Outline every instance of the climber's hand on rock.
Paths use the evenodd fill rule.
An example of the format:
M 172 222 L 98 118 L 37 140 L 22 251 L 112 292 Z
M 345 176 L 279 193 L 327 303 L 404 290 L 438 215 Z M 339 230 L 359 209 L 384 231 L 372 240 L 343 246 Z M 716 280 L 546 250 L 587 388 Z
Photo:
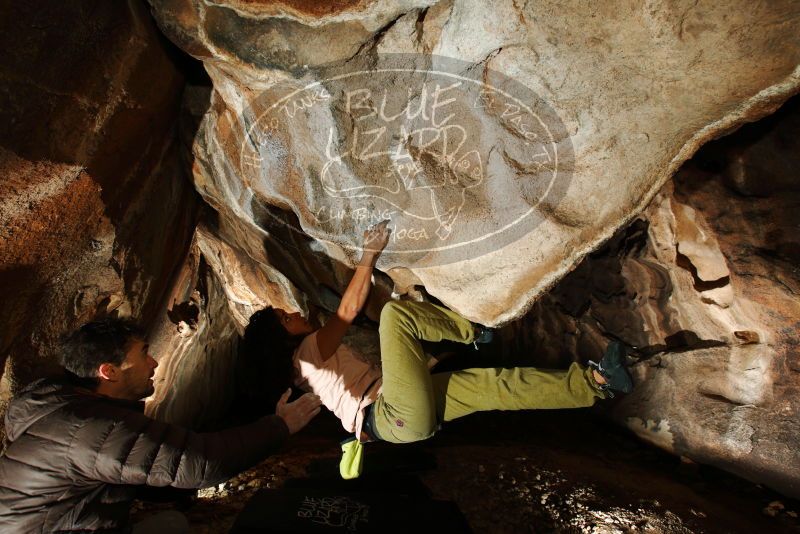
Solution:
M 302 429 L 315 416 L 320 412 L 321 401 L 319 397 L 312 393 L 307 393 L 303 395 L 295 401 L 291 403 L 287 402 L 291 393 L 291 389 L 288 389 L 281 397 L 277 403 L 275 413 L 285 421 L 291 435 Z
M 364 256 L 377 257 L 387 244 L 391 232 L 388 227 L 390 220 L 385 220 L 370 227 L 364 232 L 363 243 Z

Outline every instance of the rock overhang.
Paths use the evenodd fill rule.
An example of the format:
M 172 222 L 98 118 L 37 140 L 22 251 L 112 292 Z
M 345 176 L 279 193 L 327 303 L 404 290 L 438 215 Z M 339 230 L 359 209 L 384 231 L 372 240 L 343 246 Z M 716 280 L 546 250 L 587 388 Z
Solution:
M 227 216 L 247 219 L 247 224 L 268 234 L 246 203 L 261 202 L 292 210 L 304 232 L 351 237 L 323 242 L 324 253 L 338 261 L 352 262 L 351 248 L 363 228 L 339 222 L 327 230 L 308 208 L 338 189 L 354 192 L 348 201 L 329 206 L 329 213 L 361 213 L 370 203 L 364 191 L 388 186 L 379 179 L 386 172 L 398 172 L 398 157 L 375 160 L 368 156 L 343 158 L 355 136 L 379 127 L 358 130 L 359 116 L 324 85 L 324 68 L 365 74 L 363 86 L 373 83 L 375 90 L 397 83 L 394 97 L 418 104 L 426 85 L 410 79 L 380 79 L 381 60 L 398 52 L 414 55 L 413 69 L 467 76 L 495 89 L 516 82 L 547 107 L 562 125 L 572 153 L 559 170 L 569 172 L 561 199 L 533 208 L 538 221 L 532 230 L 486 251 L 477 246 L 456 261 L 439 261 L 436 251 L 407 261 L 385 261 L 378 265 L 396 281 L 398 291 L 415 284 L 472 320 L 497 325 L 521 316 L 535 300 L 617 230 L 641 212 L 664 183 L 706 141 L 773 110 L 800 86 L 800 47 L 793 37 L 800 22 L 783 3 L 758 10 L 732 5 L 698 7 L 661 4 L 638 8 L 606 5 L 589 9 L 544 3 L 518 10 L 512 2 L 374 3 L 338 4 L 313 13 L 293 3 L 219 2 L 207 6 L 185 1 L 182 7 L 200 22 L 183 30 L 213 51 L 211 57 L 202 56 L 215 84 L 215 99 L 196 144 L 202 192 L 211 203 L 231 206 Z M 479 163 L 463 161 L 501 183 L 494 191 L 488 186 L 478 196 L 466 193 L 457 222 L 464 227 L 507 215 L 503 201 L 492 201 L 513 182 L 535 190 L 524 146 L 508 147 L 508 120 L 501 109 L 491 117 L 459 123 L 471 138 Z M 310 114 L 304 128 L 284 120 L 269 126 L 247 115 L 254 106 L 280 98 L 271 94 L 281 85 L 310 86 L 317 82 L 315 101 L 301 112 Z M 412 147 L 405 155 L 424 185 L 415 190 L 423 196 L 459 161 L 426 162 L 426 141 L 404 132 Z M 444 233 L 454 202 L 441 187 L 430 202 L 414 198 L 406 176 L 398 181 L 405 189 L 400 205 L 421 209 L 424 202 Z M 169 36 L 171 24 L 169 5 L 153 0 L 154 14 Z M 244 154 L 230 146 L 232 138 L 258 147 L 258 153 Z M 441 139 L 450 125 L 417 124 L 407 129 L 437 128 Z M 256 180 L 241 165 L 248 159 L 259 167 Z M 225 9 L 226 25 L 214 23 L 213 9 Z M 517 191 L 506 200 L 530 201 Z

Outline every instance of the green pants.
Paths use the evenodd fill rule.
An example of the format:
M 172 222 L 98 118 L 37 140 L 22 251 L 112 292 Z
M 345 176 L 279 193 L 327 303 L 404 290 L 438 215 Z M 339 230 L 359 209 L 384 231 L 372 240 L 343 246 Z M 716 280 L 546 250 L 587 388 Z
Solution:
M 382 309 L 379 328 L 383 376 L 383 391 L 373 407 L 375 428 L 382 439 L 393 443 L 404 443 L 422 440 L 432 436 L 440 424 L 478 411 L 571 408 L 592 406 L 597 398 L 605 398 L 605 394 L 593 378 L 591 369 L 573 363 L 568 370 L 541 370 L 533 368 L 477 368 L 447 373 L 431 374 L 419 340 L 434 341 L 448 340 L 471 344 L 475 335 L 472 324 L 452 311 L 434 304 L 392 300 Z

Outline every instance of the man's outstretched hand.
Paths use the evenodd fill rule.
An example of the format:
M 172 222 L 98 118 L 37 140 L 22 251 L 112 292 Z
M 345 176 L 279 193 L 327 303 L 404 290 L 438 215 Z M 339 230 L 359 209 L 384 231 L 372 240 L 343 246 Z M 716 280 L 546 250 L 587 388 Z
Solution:
M 312 393 L 307 393 L 303 395 L 294 402 L 288 403 L 288 399 L 291 394 L 291 389 L 288 389 L 281 397 L 277 403 L 275 413 L 285 421 L 291 435 L 301 430 L 315 416 L 320 412 L 321 401 L 319 397 Z

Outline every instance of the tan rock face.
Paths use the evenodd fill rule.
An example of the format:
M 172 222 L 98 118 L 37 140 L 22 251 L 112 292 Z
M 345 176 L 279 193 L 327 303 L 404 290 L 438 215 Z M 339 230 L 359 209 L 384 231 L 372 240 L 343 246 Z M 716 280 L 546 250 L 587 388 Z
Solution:
M 613 405 L 610 414 L 640 436 L 674 453 L 722 467 L 800 496 L 798 319 L 800 198 L 797 104 L 767 128 L 710 147 L 671 184 L 667 180 L 703 142 L 770 113 L 799 88 L 800 18 L 793 2 L 696 4 L 690 1 L 597 5 L 500 1 L 365 0 L 351 2 L 150 0 L 162 30 L 184 50 L 205 62 L 214 90 L 190 89 L 183 103 L 203 123 L 182 133 L 193 145 L 193 183 L 213 212 L 195 229 L 195 204 L 173 136 L 182 82 L 141 4 L 97 3 L 90 16 L 72 5 L 16 7 L 12 17 L 2 17 L 0 40 L 13 53 L 0 57 L 0 118 L 6 127 L 0 135 L 0 355 L 5 369 L 0 382 L 0 407 L 17 386 L 56 369 L 57 337 L 87 319 L 111 313 L 152 322 L 152 348 L 159 359 L 158 390 L 148 409 L 159 418 L 199 428 L 222 422 L 233 399 L 239 337 L 253 312 L 268 305 L 302 311 L 310 300 L 330 309 L 349 278 L 364 226 L 386 217 L 392 221 L 393 240 L 383 257 L 367 313 L 373 320 L 392 292 L 417 297 L 433 295 L 474 321 L 504 325 L 501 359 L 562 367 L 565 359 L 599 358 L 609 337 L 631 344 L 636 391 Z M 354 342 L 375 356 L 373 338 Z
M 232 313 L 237 309 L 236 302 L 226 290 L 219 275 L 207 261 L 208 244 L 203 244 L 203 235 L 199 231 L 194 234 L 192 244 L 169 295 L 166 308 L 158 314 L 159 320 L 150 333 L 151 353 L 159 362 L 154 378 L 156 390 L 147 405 L 147 413 L 152 417 L 198 430 L 221 426 L 231 407 L 235 394 L 232 384 L 236 383 L 237 357 L 240 329 Z
M 253 258 L 263 256 L 263 243 L 291 227 L 317 239 L 316 249 L 300 252 L 308 266 L 333 261 L 351 264 L 364 226 L 383 217 L 391 219 L 395 235 L 379 268 L 390 274 L 400 294 L 417 284 L 468 318 L 492 325 L 515 319 L 584 256 L 640 211 L 684 160 L 706 140 L 772 110 L 798 87 L 799 20 L 788 1 L 756 9 L 734 3 L 697 6 L 690 2 L 596 6 L 528 3 L 521 10 L 512 2 L 372 2 L 308 9 L 289 3 L 152 1 L 153 11 L 163 30 L 187 51 L 203 59 L 214 82 L 212 104 L 195 143 L 195 186 L 239 234 L 234 244 Z M 704 243 L 702 234 L 684 240 L 682 255 L 695 260 L 700 279 L 724 277 L 718 258 L 698 258 L 690 243 Z M 279 269 L 295 283 L 310 291 L 301 276 Z
M 194 185 L 215 212 L 214 222 L 200 230 L 195 239 L 228 302 L 226 314 L 241 331 L 249 314 L 268 303 L 303 310 L 306 296 L 319 304 L 345 284 L 365 225 L 389 217 L 394 237 L 379 266 L 387 275 L 371 312 L 393 291 L 417 295 L 421 288 L 469 318 L 492 326 L 513 321 L 502 334 L 508 354 L 537 354 L 536 364 L 561 366 L 563 355 L 598 358 L 610 336 L 636 346 L 636 392 L 614 406 L 613 415 L 641 436 L 677 454 L 713 463 L 797 495 L 797 430 L 796 293 L 796 167 L 779 164 L 775 140 L 760 141 L 725 155 L 725 172 L 684 171 L 676 187 L 665 183 L 702 144 L 772 112 L 800 87 L 800 18 L 792 2 L 698 4 L 692 1 L 597 4 L 550 2 L 417 1 L 316 4 L 243 1 L 149 0 L 162 31 L 187 52 L 203 60 L 214 86 L 195 144 Z M 611 237 L 603 250 L 585 258 Z
M 795 133 L 800 125 L 799 101 L 795 98 L 775 117 L 707 147 L 664 188 L 635 223 L 617 234 L 604 248 L 588 258 L 533 307 L 531 313 L 502 332 L 508 359 L 514 354 L 535 354 L 535 364 L 561 366 L 566 355 L 582 360 L 599 358 L 608 338 L 618 338 L 637 348 L 633 354 L 636 390 L 613 406 L 611 415 L 646 440 L 691 459 L 720 466 L 793 495 L 800 494 L 798 426 L 800 379 L 797 332 L 800 310 L 797 295 L 800 288 L 799 255 L 800 181 L 797 172 L 799 147 Z M 796 169 L 773 180 L 774 169 L 784 167 Z
M 5 366 L 0 407 L 14 389 L 58 369 L 58 338 L 79 324 L 100 315 L 116 314 L 152 321 L 168 286 L 171 274 L 185 254 L 196 209 L 196 198 L 182 166 L 174 133 L 183 79 L 169 57 L 145 8 L 137 3 L 97 3 L 89 14 L 81 4 L 52 2 L 48 7 L 17 5 L 0 19 L 0 39 L 6 52 L 0 60 L 0 123 L 0 221 L 0 358 Z

